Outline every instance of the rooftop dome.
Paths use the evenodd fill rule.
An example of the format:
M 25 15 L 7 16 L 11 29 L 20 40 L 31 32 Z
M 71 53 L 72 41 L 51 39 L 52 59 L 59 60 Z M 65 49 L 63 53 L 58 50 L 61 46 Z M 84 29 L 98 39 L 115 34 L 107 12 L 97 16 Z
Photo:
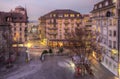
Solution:
M 25 8 L 21 6 L 18 6 L 14 9 L 17 10 L 25 10 Z
M 22 6 L 18 6 L 15 8 L 24 8 Z

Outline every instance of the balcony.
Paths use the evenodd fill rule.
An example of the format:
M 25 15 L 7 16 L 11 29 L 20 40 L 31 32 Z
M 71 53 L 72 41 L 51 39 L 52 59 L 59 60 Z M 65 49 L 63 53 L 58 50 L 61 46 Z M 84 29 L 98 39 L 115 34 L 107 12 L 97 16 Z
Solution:
M 64 35 L 67 36 L 70 34 L 67 32 L 65 32 Z
M 68 23 L 70 22 L 66 20 L 64 23 L 66 25 L 70 24 Z
M 59 33 L 55 32 L 49 32 L 48 35 L 57 35 Z
M 58 30 L 58 28 L 56 27 L 48 27 L 48 30 Z
M 64 30 L 69 30 L 69 28 L 67 27 L 65 27 Z

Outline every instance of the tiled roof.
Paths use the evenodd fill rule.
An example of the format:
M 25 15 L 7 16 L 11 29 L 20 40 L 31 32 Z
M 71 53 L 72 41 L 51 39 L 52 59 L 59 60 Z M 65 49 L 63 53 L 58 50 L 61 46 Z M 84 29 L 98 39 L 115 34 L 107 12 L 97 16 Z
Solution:
M 0 12 L 0 25 L 7 24 L 11 23 L 9 22 L 14 22 L 12 23 L 17 22 L 27 22 L 27 16 L 20 13 L 10 12 Z M 8 19 L 9 17 L 9 21 Z
M 104 9 L 110 7 L 111 6 L 115 6 L 113 2 L 113 0 L 105 0 L 101 1 L 95 4 L 93 10 L 90 12 L 94 12 L 100 10 L 104 8 Z
M 80 17 L 78 18 L 82 18 L 81 14 L 79 12 L 68 9 L 58 9 L 60 10 L 55 10 L 48 13 L 43 16 L 42 16 L 38 19 L 41 20 L 39 19 L 51 18 L 50 15 L 52 14 L 56 14 L 56 17 L 54 18 L 59 18 L 58 15 L 69 14 L 80 14 Z M 64 16 L 63 18 L 65 18 Z M 52 16 L 52 18 L 53 18 L 53 17 Z M 70 17 L 69 16 L 69 18 L 70 18 Z

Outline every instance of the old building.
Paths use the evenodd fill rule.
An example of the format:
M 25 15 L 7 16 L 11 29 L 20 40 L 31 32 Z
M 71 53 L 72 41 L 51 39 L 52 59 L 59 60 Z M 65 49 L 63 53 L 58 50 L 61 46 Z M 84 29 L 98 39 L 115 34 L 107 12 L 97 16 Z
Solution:
M 0 63 L 1 61 L 0 65 L 1 64 L 5 63 L 8 58 L 10 58 L 10 56 L 11 56 L 13 52 L 12 51 L 12 39 L 11 28 L 9 23 L 6 19 L 7 16 L 9 16 L 9 14 L 4 12 L 0 12 Z
M 13 43 L 19 43 L 23 44 L 27 39 L 26 40 L 27 35 L 26 37 L 27 28 L 27 24 L 28 20 L 27 13 L 25 8 L 18 6 L 20 7 L 16 7 L 15 10 L 11 10 L 10 12 L 0 12 L 0 60 L 1 62 L 1 58 L 2 56 L 2 60 L 9 60 L 9 58 L 13 58 L 13 54 L 15 57 L 16 53 L 17 52 L 14 52 L 12 47 Z
M 7 13 L 12 14 L 9 16 L 13 18 L 12 19 L 11 21 L 8 16 L 8 20 L 10 20 L 10 24 L 12 29 L 12 36 L 14 37 L 14 41 L 22 44 L 26 41 L 27 41 L 27 36 L 26 31 L 27 33 L 27 28 L 28 18 L 26 9 L 20 6 L 19 6 L 14 9 L 16 10 L 11 10 L 11 11 Z
M 72 10 L 66 9 L 62 9 L 64 10 L 56 10 L 52 11 L 49 13 L 43 16 L 42 16 L 39 18 L 41 30 L 41 38 L 46 38 L 48 42 L 48 45 L 53 46 L 64 46 L 62 45 L 66 46 L 67 45 L 67 41 L 66 39 L 68 36 L 69 38 L 68 33 L 74 31 L 76 27 L 81 27 L 82 25 L 82 17 L 80 13 Z
M 117 1 L 119 0 L 104 0 L 94 5 L 94 7 L 91 13 L 92 13 L 93 27 L 95 27 L 97 37 L 97 41 L 100 41 L 98 42 L 97 42 L 100 47 L 100 50 L 97 52 L 95 53 L 101 53 L 102 55 L 102 61 L 101 63 L 109 70 L 113 73 L 118 76 L 119 70 L 119 52 L 118 47 L 119 49 L 118 45 L 119 47 L 118 42 L 118 15 L 117 10 L 118 10 L 117 6 L 118 2 Z

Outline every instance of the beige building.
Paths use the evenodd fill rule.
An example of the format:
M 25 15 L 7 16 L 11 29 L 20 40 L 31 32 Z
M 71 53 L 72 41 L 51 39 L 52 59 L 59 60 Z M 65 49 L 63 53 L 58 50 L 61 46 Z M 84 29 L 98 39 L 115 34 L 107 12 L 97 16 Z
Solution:
M 100 2 L 95 4 L 93 9 L 91 13 L 92 13 L 93 27 L 96 27 L 93 29 L 95 29 L 97 37 L 97 41 L 100 46 L 100 51 L 98 52 L 102 54 L 102 61 L 101 63 L 109 70 L 117 76 L 118 76 L 119 72 L 119 67 L 118 69 L 119 63 L 119 59 L 118 55 L 119 57 L 118 46 L 118 16 L 117 9 L 118 11 L 117 4 L 117 0 L 104 0 Z M 99 43 L 98 41 L 99 39 Z M 96 53 L 98 53 L 97 51 Z
M 22 44 L 26 41 L 27 41 L 27 28 L 28 24 L 27 26 L 28 20 L 28 18 L 26 9 L 20 6 L 19 6 L 14 9 L 16 10 L 12 10 L 8 13 L 12 15 L 10 16 L 8 18 L 8 19 L 10 23 L 12 30 L 12 35 L 14 39 L 14 41 L 19 43 Z M 9 18 L 10 17 L 13 19 L 11 21 Z
M 64 10 L 56 10 L 52 11 L 49 13 L 39 18 L 41 30 L 41 36 L 42 38 L 46 38 L 48 42 L 48 45 L 53 46 L 67 46 L 68 44 L 67 45 L 67 40 L 66 40 L 68 36 L 68 33 L 75 31 L 75 28 L 78 27 L 82 27 L 82 17 L 80 13 L 72 10 L 66 9 L 62 9 Z

